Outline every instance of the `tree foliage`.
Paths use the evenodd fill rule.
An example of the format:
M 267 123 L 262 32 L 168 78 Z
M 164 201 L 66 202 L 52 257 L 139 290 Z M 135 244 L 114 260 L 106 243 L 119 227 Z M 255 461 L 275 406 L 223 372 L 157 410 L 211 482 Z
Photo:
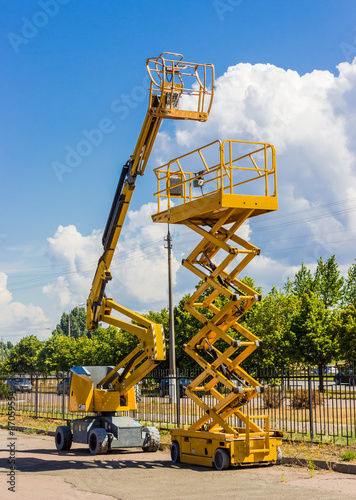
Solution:
M 38 369 L 38 356 L 43 344 L 35 335 L 30 335 L 24 337 L 12 348 L 8 357 L 4 363 L 4 371 L 8 373 L 35 373 Z
M 280 366 L 300 364 L 322 366 L 341 359 L 356 365 L 356 262 L 350 267 L 345 281 L 340 275 L 336 261 L 334 255 L 325 261 L 319 258 L 314 275 L 303 262 L 293 280 L 289 279 L 281 291 L 274 288 L 241 317 L 240 323 L 262 340 L 262 347 L 245 360 L 244 365 Z M 48 340 L 42 342 L 34 335 L 26 336 L 13 346 L 10 341 L 4 345 L 5 360 L 1 370 L 6 373 L 27 373 L 40 372 L 45 373 L 67 371 L 74 365 L 116 365 L 136 347 L 138 340 L 134 335 L 111 326 L 88 332 L 86 328 L 86 310 L 77 306 L 70 314 L 63 313 L 59 323 Z M 182 370 L 186 368 L 198 368 L 195 362 L 184 350 L 184 346 L 203 328 L 203 323 L 189 313 L 184 306 L 190 295 L 185 295 L 174 309 L 176 365 Z M 144 316 L 152 321 L 163 325 L 167 348 L 167 359 L 159 367 L 169 368 L 169 316 L 167 308 L 158 312 L 150 311 Z M 245 277 L 242 281 L 261 295 L 261 291 L 250 277 Z M 220 294 L 213 303 L 219 308 L 223 307 L 228 299 Z M 209 309 L 201 307 L 199 311 L 209 320 L 214 315 Z M 227 332 L 235 338 L 241 339 L 240 334 L 231 327 Z M 199 299 L 201 303 L 212 290 L 208 288 Z M 210 362 L 207 354 L 202 355 Z M 70 317 L 70 337 L 68 326 Z
M 296 274 L 294 280 L 289 283 L 289 289 L 301 299 L 300 313 L 295 319 L 291 326 L 296 336 L 295 348 L 298 353 L 300 363 L 319 366 L 319 374 L 323 373 L 323 366 L 337 359 L 337 340 L 335 334 L 330 328 L 330 322 L 335 310 L 341 299 L 344 280 L 340 275 L 334 255 L 324 262 L 321 256 L 317 262 L 317 266 L 313 277 L 310 270 L 303 263 L 300 270 Z
M 314 279 L 314 285 L 313 290 L 323 302 L 327 308 L 333 308 L 340 302 L 342 289 L 344 284 L 344 278 L 340 276 L 340 275 L 336 261 L 335 255 L 333 255 L 324 263 L 321 256 L 318 261 Z
M 64 312 L 61 317 L 60 322 L 52 333 L 56 333 L 62 335 L 68 336 L 74 338 L 78 338 L 84 336 L 91 336 L 93 332 L 88 332 L 86 325 L 86 312 L 85 308 L 81 307 L 76 307 L 68 314 Z
M 291 293 L 284 293 L 273 287 L 270 293 L 254 306 L 250 309 L 248 319 L 242 324 L 262 340 L 262 344 L 261 348 L 253 353 L 253 355 L 246 360 L 246 364 L 269 366 L 276 366 L 280 367 L 298 362 L 299 360 L 298 352 L 295 348 L 296 342 L 296 335 L 292 328 L 292 324 L 300 314 L 300 299 Z
M 356 365 L 356 304 L 355 302 L 339 312 L 334 318 L 331 324 L 331 329 L 333 332 L 338 343 L 338 355 L 339 359 L 343 360 L 353 365 Z
M 342 294 L 342 303 L 345 307 L 351 304 L 356 304 L 356 262 L 348 269 L 348 274 L 344 283 Z
M 321 298 L 314 292 L 309 293 L 304 293 L 300 298 L 300 309 L 299 313 L 294 319 L 291 326 L 295 334 L 295 338 L 296 342 L 294 347 L 298 353 L 298 361 L 306 365 L 317 365 L 321 366 L 329 363 L 335 358 L 336 346 L 335 338 L 330 329 L 329 325 L 331 314 Z
M 10 341 L 4 342 L 2 341 L 0 356 L 2 361 L 7 359 L 10 353 L 13 346 L 12 342 Z

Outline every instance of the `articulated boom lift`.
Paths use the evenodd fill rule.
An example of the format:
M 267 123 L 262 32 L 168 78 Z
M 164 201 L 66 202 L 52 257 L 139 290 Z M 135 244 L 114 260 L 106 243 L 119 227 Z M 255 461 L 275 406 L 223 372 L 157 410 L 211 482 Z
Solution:
M 159 57 L 148 59 L 146 65 L 150 79 L 149 106 L 134 152 L 123 167 L 102 239 L 103 251 L 98 263 L 87 304 L 87 328 L 92 331 L 102 322 L 119 327 L 137 336 L 138 345 L 130 354 L 115 367 L 103 366 L 74 367 L 71 371 L 71 377 L 69 410 L 73 412 L 93 413 L 97 416 L 89 416 L 73 421 L 73 430 L 68 426 L 60 426 L 56 432 L 56 445 L 59 450 L 69 449 L 72 441 L 88 443 L 91 454 L 106 452 L 108 448 L 131 447 L 142 446 L 145 451 L 157 451 L 159 444 L 159 434 L 156 428 L 152 427 L 142 429 L 137 420 L 127 417 L 116 417 L 114 413 L 121 411 L 136 410 L 135 385 L 161 361 L 165 359 L 165 348 L 163 328 L 117 303 L 105 294 L 106 285 L 112 279 L 110 267 L 133 193 L 137 177 L 143 175 L 162 120 L 163 119 L 207 121 L 214 93 L 214 66 L 207 64 L 200 64 L 185 62 L 181 54 L 163 53 Z M 113 316 L 112 310 L 128 318 L 129 322 Z
M 237 277 L 245 267 L 260 251 L 257 247 L 236 234 L 244 222 L 251 218 L 277 209 L 275 150 L 270 144 L 226 140 L 222 142 L 217 141 L 171 161 L 155 170 L 158 183 L 158 213 L 153 216 L 153 221 L 174 224 L 184 224 L 202 238 L 200 242 L 182 264 L 199 278 L 200 284 L 184 306 L 186 310 L 202 323 L 202 328 L 183 348 L 201 366 L 202 372 L 186 389 L 186 394 L 200 407 L 202 416 L 190 427 L 171 431 L 172 439 L 171 455 L 173 462 L 183 462 L 215 467 L 219 470 L 244 463 L 277 462 L 281 457 L 280 447 L 282 432 L 270 430 L 268 415 L 253 415 L 248 403 L 262 391 L 262 386 L 241 367 L 241 363 L 261 345 L 260 340 L 243 326 L 239 320 L 261 297 Z M 163 199 L 168 202 L 168 209 L 161 209 Z M 241 411 L 245 405 L 247 412 Z

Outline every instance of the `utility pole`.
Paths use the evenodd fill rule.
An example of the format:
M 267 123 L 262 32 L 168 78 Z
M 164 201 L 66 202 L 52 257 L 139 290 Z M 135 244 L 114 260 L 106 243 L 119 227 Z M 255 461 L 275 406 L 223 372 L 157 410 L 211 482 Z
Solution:
M 71 334 L 70 336 L 70 312 L 69 310 L 68 321 L 68 336 L 70 339 Z
M 172 272 L 171 259 L 171 248 L 172 250 L 171 237 L 168 223 L 167 243 L 168 255 L 168 282 L 169 304 L 169 340 L 170 344 L 169 351 L 169 365 L 170 385 L 169 383 L 170 391 L 170 396 L 171 402 L 176 403 L 176 367 L 175 344 L 174 315 L 173 300 Z
M 3 342 L 3 338 L 1 338 L 2 352 L 2 363 L 4 360 L 4 355 Z

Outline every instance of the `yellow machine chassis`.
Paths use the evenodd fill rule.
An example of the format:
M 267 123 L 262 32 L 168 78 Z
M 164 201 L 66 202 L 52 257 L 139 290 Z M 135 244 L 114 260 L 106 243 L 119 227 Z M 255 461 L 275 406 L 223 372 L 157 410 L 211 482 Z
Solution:
M 282 438 L 274 435 L 276 433 L 270 433 L 263 437 L 250 437 L 244 428 L 236 428 L 236 434 L 230 435 L 226 433 L 216 432 L 193 431 L 186 429 L 176 429 L 171 431 L 172 442 L 178 443 L 180 452 L 179 462 L 194 464 L 209 467 L 214 467 L 214 457 L 217 449 L 222 449 L 227 450 L 230 458 L 229 464 L 234 466 L 261 463 L 277 463 L 279 459 L 279 453 L 278 448 L 282 443 Z M 239 437 L 235 436 L 239 433 Z
M 281 442 L 282 432 L 270 431 L 268 415 L 249 415 L 241 410 L 253 398 L 263 391 L 261 385 L 242 368 L 241 363 L 260 346 L 261 341 L 238 321 L 262 297 L 237 277 L 245 267 L 261 250 L 236 234 L 244 222 L 251 218 L 277 209 L 276 171 L 274 146 L 267 144 L 228 140 L 223 142 L 217 141 L 178 158 L 155 170 L 158 183 L 158 213 L 152 216 L 155 222 L 183 224 L 203 238 L 182 264 L 199 278 L 199 286 L 184 305 L 186 310 L 202 323 L 202 328 L 183 348 L 200 365 L 202 372 L 186 389 L 186 393 L 202 411 L 202 416 L 187 429 L 176 429 L 172 431 L 172 458 L 188 463 L 211 466 L 217 461 L 215 457 L 217 451 L 226 450 L 229 464 L 236 464 L 277 461 L 277 449 Z M 245 427 L 233 426 L 233 419 L 240 421 Z M 166 199 L 167 209 L 161 211 L 162 201 Z M 189 172 L 184 168 L 184 164 L 189 165 Z M 212 358 L 212 362 L 207 361 L 208 355 Z

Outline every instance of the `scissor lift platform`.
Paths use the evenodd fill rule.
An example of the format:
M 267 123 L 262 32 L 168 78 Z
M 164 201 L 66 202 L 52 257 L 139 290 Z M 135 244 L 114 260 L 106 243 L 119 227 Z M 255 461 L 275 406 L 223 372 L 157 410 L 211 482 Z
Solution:
M 223 223 L 227 224 L 238 221 L 248 213 L 248 218 L 253 217 L 274 211 L 278 209 L 276 186 L 275 151 L 273 145 L 262 143 L 227 140 L 223 142 L 216 141 L 171 161 L 155 170 L 158 183 L 158 189 L 156 195 L 158 199 L 158 212 L 152 216 L 154 222 L 178 224 L 185 224 L 189 221 L 195 224 L 204 225 L 210 225 L 220 220 L 228 210 L 230 215 Z M 209 158 L 213 165 L 208 167 Z M 189 172 L 185 167 L 187 163 Z M 247 147 L 249 152 L 245 153 Z
M 228 224 L 236 221 L 245 214 L 247 210 L 251 211 L 249 218 L 253 217 L 274 211 L 278 209 L 278 203 L 276 198 L 267 198 L 263 196 L 240 195 L 223 193 L 220 191 L 204 196 L 204 206 L 203 208 L 201 199 L 193 200 L 182 205 L 174 206 L 166 210 L 152 216 L 154 222 L 177 224 L 186 224 L 188 220 L 194 224 L 205 225 L 211 225 L 218 221 L 225 212 L 229 209 L 230 215 L 226 222 Z
M 276 184 L 275 149 L 269 144 L 227 140 L 223 142 L 217 141 L 173 160 L 155 170 L 158 183 L 158 212 L 152 216 L 154 222 L 186 225 L 203 238 L 182 264 L 200 279 L 199 286 L 184 305 L 185 309 L 202 323 L 202 328 L 183 348 L 200 366 L 203 372 L 187 386 L 185 392 L 200 408 L 202 416 L 187 429 L 175 429 L 171 431 L 172 441 L 171 454 L 173 460 L 225 469 L 232 465 L 251 463 L 276 463 L 280 458 L 280 447 L 282 435 L 281 431 L 270 431 L 268 415 L 251 415 L 242 412 L 242 408 L 263 391 L 262 385 L 242 368 L 241 363 L 260 346 L 260 340 L 243 326 L 240 319 L 261 297 L 258 293 L 236 277 L 260 251 L 256 246 L 235 234 L 246 220 L 278 209 Z

